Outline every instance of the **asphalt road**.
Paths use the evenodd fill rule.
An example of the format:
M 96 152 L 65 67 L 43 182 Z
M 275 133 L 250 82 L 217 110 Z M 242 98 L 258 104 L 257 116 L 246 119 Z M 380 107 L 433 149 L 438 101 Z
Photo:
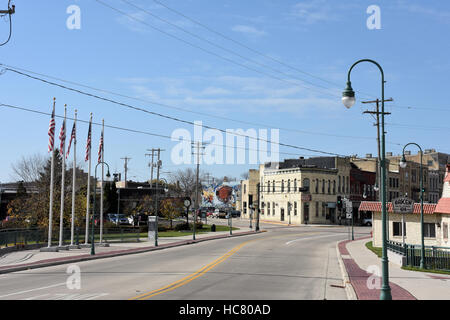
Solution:
M 348 239 L 348 227 L 289 227 L 261 223 L 261 228 L 268 231 L 261 234 L 201 242 L 196 244 L 146 253 L 82 262 L 75 265 L 63 265 L 1 275 L 0 280 L 0 299 L 64 299 L 75 300 L 112 299 L 163 299 L 178 300 L 182 299 L 203 300 L 257 300 L 262 299 L 299 300 L 347 299 L 345 290 L 332 285 L 342 285 L 342 277 L 337 258 L 336 241 Z M 369 233 L 370 228 L 354 228 L 358 237 Z M 235 227 L 249 222 L 237 220 L 232 222 Z

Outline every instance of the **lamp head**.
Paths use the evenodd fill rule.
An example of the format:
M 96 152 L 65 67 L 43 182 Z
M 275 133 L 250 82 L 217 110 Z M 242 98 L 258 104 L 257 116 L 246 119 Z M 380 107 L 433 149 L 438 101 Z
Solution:
M 106 175 L 107 178 L 110 178 L 111 176 L 109 170 L 109 168 Z
M 355 97 L 355 93 L 352 88 L 350 80 L 349 82 L 348 80 L 346 89 L 343 92 L 342 97 L 342 101 L 345 107 L 349 109 L 354 105 L 356 101 Z
M 375 185 L 374 187 L 374 191 L 378 192 L 379 190 L 379 189 L 378 185 Z
M 400 167 L 404 169 L 405 167 L 406 169 L 407 163 L 404 153 L 400 162 Z

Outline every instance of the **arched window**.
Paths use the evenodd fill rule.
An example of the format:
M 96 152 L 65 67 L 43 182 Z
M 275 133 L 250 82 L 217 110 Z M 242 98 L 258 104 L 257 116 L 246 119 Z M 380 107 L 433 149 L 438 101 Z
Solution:
M 325 191 L 325 181 L 323 178 L 322 183 L 322 192 L 324 195 Z
M 294 192 L 297 192 L 298 191 L 297 184 L 297 179 L 294 179 Z
M 284 180 L 282 180 L 281 185 L 281 191 L 283 194 L 284 190 Z
M 290 182 L 291 184 L 290 179 L 288 179 L 287 190 L 288 193 L 290 193 Z
M 303 183 L 302 187 L 304 188 L 308 188 L 307 191 L 308 189 L 307 193 L 309 190 L 310 186 L 310 182 L 309 178 L 305 178 L 304 180 L 303 178 Z
M 272 192 L 275 193 L 275 180 L 273 180 L 272 187 Z

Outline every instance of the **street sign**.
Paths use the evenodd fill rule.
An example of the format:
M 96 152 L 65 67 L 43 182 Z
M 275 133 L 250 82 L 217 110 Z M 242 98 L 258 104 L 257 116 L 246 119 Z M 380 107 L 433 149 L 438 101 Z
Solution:
M 393 208 L 394 212 L 397 213 L 401 213 L 403 214 L 408 213 L 412 213 L 414 208 L 414 200 L 404 197 L 400 197 L 392 200 Z

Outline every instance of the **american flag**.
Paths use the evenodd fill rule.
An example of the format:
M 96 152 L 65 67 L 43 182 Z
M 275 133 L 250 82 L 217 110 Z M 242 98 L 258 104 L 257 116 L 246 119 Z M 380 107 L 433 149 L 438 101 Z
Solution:
M 66 135 L 65 130 L 65 121 L 63 121 L 63 122 L 59 136 L 60 141 L 60 155 L 63 156 L 64 156 L 64 152 L 63 150 L 65 146 Z
M 71 136 L 69 143 L 68 148 L 66 155 L 66 159 L 67 159 L 69 155 L 72 142 L 76 137 L 76 126 L 75 122 L 74 122 L 72 131 Z
M 49 139 L 48 148 L 48 152 L 52 152 L 54 147 L 54 142 L 55 124 L 55 114 L 54 109 L 53 109 L 48 131 Z
M 89 126 L 87 141 L 86 150 L 85 161 L 87 161 L 89 160 L 89 156 L 91 147 L 91 124 L 92 124 L 90 121 Z
M 98 163 L 102 162 L 102 158 L 103 144 L 103 131 L 102 131 L 100 139 L 99 147 L 98 156 Z

